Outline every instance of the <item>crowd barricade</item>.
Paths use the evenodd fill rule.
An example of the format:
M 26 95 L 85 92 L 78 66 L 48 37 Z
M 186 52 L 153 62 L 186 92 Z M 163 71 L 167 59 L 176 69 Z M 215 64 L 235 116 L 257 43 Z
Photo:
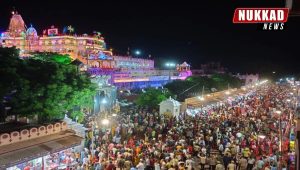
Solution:
M 11 144 L 22 141 L 24 141 L 41 137 L 57 133 L 64 131 L 68 129 L 67 123 L 65 122 L 58 122 L 54 124 L 49 124 L 45 126 L 43 126 L 35 127 L 27 129 L 23 129 L 19 131 L 12 131 L 14 132 L 0 134 L 0 146 Z

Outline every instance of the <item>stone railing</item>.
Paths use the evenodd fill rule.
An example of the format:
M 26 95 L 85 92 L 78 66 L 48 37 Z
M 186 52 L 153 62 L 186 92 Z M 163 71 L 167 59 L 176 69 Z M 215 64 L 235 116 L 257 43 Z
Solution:
M 18 142 L 24 141 L 26 140 L 33 139 L 57 133 L 64 131 L 68 129 L 67 123 L 65 122 L 57 122 L 59 123 L 49 124 L 45 126 L 36 127 L 28 129 L 24 129 L 19 131 L 12 131 L 14 132 L 0 134 L 0 146 L 11 144 Z

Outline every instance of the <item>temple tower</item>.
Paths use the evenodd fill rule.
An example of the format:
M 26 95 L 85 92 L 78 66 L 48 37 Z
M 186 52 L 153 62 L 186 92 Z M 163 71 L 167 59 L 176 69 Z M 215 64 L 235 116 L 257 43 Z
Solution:
M 10 36 L 15 37 L 20 37 L 25 34 L 26 30 L 26 27 L 24 22 L 21 16 L 22 15 L 20 15 L 16 12 L 12 12 L 12 16 L 10 20 L 8 31 L 10 35 Z

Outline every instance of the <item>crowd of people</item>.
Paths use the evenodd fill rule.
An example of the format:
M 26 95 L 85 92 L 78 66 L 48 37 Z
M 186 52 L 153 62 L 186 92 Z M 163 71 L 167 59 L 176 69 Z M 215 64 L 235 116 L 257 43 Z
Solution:
M 178 117 L 170 117 L 167 115 L 160 115 L 157 111 L 135 106 L 122 111 L 109 126 L 100 126 L 96 129 L 92 128 L 86 133 L 85 148 L 82 150 L 75 150 L 73 156 L 79 164 L 73 169 L 115 170 L 113 169 L 130 170 L 200 170 L 204 169 L 217 170 L 273 170 L 286 169 L 290 170 L 294 169 L 293 162 L 294 148 L 290 146 L 289 135 L 294 126 L 294 114 L 293 99 L 290 88 L 283 86 L 268 84 L 249 91 L 230 102 L 225 101 L 221 104 L 202 111 L 193 116 L 183 113 Z M 90 123 L 94 122 L 91 118 Z

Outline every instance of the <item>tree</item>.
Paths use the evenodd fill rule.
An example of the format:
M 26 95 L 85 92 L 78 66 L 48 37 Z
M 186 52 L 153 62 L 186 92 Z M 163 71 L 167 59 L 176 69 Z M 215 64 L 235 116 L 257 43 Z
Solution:
M 228 84 L 229 86 L 229 88 L 237 88 L 241 86 L 242 85 L 242 81 L 236 77 L 234 77 L 228 74 L 215 74 L 211 76 L 212 81 L 213 79 L 213 84 L 214 88 L 216 88 L 220 90 L 224 90 L 228 88 Z
M 201 77 L 193 76 L 189 77 L 185 80 L 176 80 L 172 82 L 165 85 L 165 89 L 166 87 L 170 92 L 176 96 L 177 96 L 177 100 L 183 101 L 185 99 L 189 97 L 193 97 L 197 95 L 201 95 L 202 93 L 203 88 L 204 86 L 204 91 L 203 91 L 205 94 L 210 93 L 212 88 L 215 88 L 219 90 L 224 90 L 228 88 L 228 85 L 230 85 L 230 88 L 240 87 L 242 85 L 241 80 L 237 78 L 227 74 L 215 74 L 210 77 Z
M 195 83 L 191 81 L 177 80 L 174 81 L 165 85 L 165 89 L 166 87 L 170 92 L 176 96 L 176 99 L 181 100 L 182 100 L 187 97 L 188 93 L 185 92 L 185 90 L 187 90 L 192 87 L 192 86 L 196 84 Z
M 81 111 L 75 111 L 71 112 L 71 115 L 70 115 L 73 119 L 77 120 L 78 123 L 81 123 L 84 119 L 84 113 Z
M 61 54 L 49 52 L 46 53 L 44 52 L 40 53 L 34 53 L 32 57 L 32 59 L 34 59 L 46 62 L 55 62 L 61 64 L 67 65 L 71 63 L 72 61 L 72 60 L 68 54 L 63 55 Z
M 157 89 L 152 88 L 148 89 L 138 97 L 136 103 L 141 106 L 147 106 L 151 108 L 157 108 L 160 102 L 167 99 L 167 98 L 172 95 L 169 92 L 158 89 Z
M 58 119 L 62 119 L 67 112 L 71 113 L 77 111 L 73 108 L 79 108 L 79 112 L 83 108 L 92 106 L 93 97 L 96 93 L 96 86 L 92 84 L 87 74 L 77 74 L 75 65 L 67 64 L 67 56 L 56 54 L 45 53 L 45 54 L 40 53 L 31 58 L 22 60 L 14 58 L 16 65 L 11 69 L 16 71 L 15 81 L 19 83 L 11 89 L 7 88 L 3 96 L 10 96 L 8 103 L 12 108 L 10 113 L 14 114 L 26 116 L 38 115 L 40 122 L 52 121 Z M 10 57 L 10 55 L 1 55 L 5 58 Z M 14 90 L 14 94 L 10 94 L 10 90 Z M 79 113 L 70 115 L 78 115 Z M 83 115 L 79 115 L 81 118 Z
M 7 113 L 6 109 L 9 108 L 8 101 L 11 97 L 15 90 L 20 84 L 21 78 L 17 73 L 19 69 L 20 65 L 22 61 L 19 57 L 19 51 L 15 48 L 0 48 L 0 82 L 1 80 L 0 87 L 0 96 L 1 100 L 0 105 L 1 112 L 0 117 L 0 122 L 4 122 L 6 117 L 6 113 Z

